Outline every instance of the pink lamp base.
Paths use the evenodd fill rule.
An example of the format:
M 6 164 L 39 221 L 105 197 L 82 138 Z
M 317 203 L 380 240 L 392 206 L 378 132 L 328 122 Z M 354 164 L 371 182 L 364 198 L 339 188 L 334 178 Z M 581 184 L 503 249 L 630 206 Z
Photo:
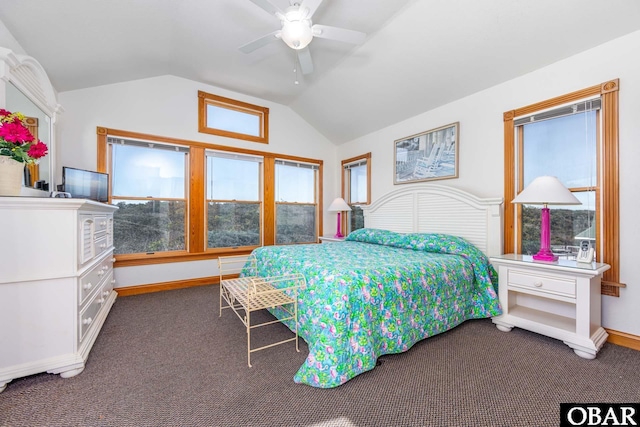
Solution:
M 541 249 L 537 254 L 533 255 L 533 259 L 535 260 L 544 261 L 557 261 L 559 257 L 550 252 L 543 252 Z
M 341 232 L 341 214 L 339 211 L 337 214 L 337 232 L 334 237 L 337 238 L 342 238 L 344 237 Z
M 541 211 L 541 239 L 540 249 L 538 253 L 532 256 L 534 260 L 545 261 L 558 261 L 558 256 L 553 254 L 550 247 L 550 217 L 549 210 L 546 203 Z

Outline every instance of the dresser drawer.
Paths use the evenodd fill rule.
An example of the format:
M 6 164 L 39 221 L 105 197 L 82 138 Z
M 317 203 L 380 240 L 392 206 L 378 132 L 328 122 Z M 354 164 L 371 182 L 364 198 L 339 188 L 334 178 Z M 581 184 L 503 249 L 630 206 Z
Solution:
M 533 273 L 526 271 L 514 269 L 509 269 L 508 274 L 508 287 L 515 287 L 526 288 L 543 292 L 553 293 L 568 296 L 575 297 L 576 293 L 576 280 L 564 276 L 541 273 Z
M 106 233 L 108 228 L 108 225 L 107 216 L 98 215 L 94 215 L 93 219 L 95 223 L 95 232 L 96 236 L 98 236 Z
M 113 261 L 112 257 L 109 256 L 83 275 L 80 278 L 78 286 L 78 305 L 83 305 L 88 297 L 99 287 L 103 286 L 104 280 L 112 270 Z
M 95 257 L 98 257 L 106 251 L 109 247 L 106 234 L 101 236 L 102 237 L 96 237 L 94 243 L 94 249 Z
M 96 320 L 98 314 L 106 301 L 107 297 L 103 293 L 102 287 L 99 292 L 93 296 L 90 303 L 82 310 L 78 316 L 78 329 L 79 333 L 78 337 L 78 341 L 80 344 Z
M 114 288 L 116 282 L 114 276 L 113 269 L 112 269 L 108 271 L 108 277 L 103 287 L 103 295 L 108 296 Z

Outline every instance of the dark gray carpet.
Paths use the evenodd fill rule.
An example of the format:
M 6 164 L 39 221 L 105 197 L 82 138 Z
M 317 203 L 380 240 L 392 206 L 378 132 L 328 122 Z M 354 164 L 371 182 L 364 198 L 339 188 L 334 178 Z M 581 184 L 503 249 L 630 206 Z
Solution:
M 559 426 L 559 402 L 640 402 L 640 352 L 606 343 L 595 361 L 579 358 L 562 342 L 518 329 L 505 333 L 498 331 L 489 319 L 469 321 L 448 332 L 421 342 L 404 354 L 383 356 L 381 365 L 335 389 L 318 389 L 294 383 L 292 377 L 307 355 L 307 346 L 301 341 L 301 353 L 296 353 L 293 342 L 252 354 L 253 369 L 246 366 L 246 335 L 239 319 L 228 309 L 218 319 L 218 286 L 207 286 L 158 293 L 118 298 L 89 357 L 85 371 L 76 377 L 63 379 L 56 375 L 40 374 L 12 381 L 0 396 L 0 426 L 399 426 Z M 291 334 L 283 325 L 255 329 L 254 337 L 272 339 Z

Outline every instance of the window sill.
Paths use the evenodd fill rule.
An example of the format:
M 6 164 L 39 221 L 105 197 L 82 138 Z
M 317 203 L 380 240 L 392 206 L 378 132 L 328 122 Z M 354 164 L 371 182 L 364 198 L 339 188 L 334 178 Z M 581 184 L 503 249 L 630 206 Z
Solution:
M 181 262 L 188 262 L 195 261 L 216 259 L 220 256 L 239 255 L 249 254 L 255 247 L 239 247 L 233 248 L 211 249 L 205 252 L 193 253 L 189 253 L 182 251 L 142 254 L 133 254 L 115 255 L 115 260 L 114 268 L 147 265 Z

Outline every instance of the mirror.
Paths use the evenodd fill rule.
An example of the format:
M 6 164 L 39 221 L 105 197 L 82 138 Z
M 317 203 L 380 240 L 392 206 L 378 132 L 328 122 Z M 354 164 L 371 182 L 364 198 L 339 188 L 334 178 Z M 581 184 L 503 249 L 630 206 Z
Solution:
M 23 186 L 28 187 L 41 186 L 44 180 L 45 186 L 38 189 L 49 191 L 53 191 L 52 185 L 53 179 L 52 173 L 51 134 L 51 119 L 24 94 L 10 82 L 6 87 L 6 109 L 12 112 L 22 112 L 27 118 L 27 122 L 29 129 L 33 135 L 44 143 L 49 147 L 49 154 L 40 159 L 38 164 L 30 165 L 25 168 L 25 176 L 23 180 Z
M 9 111 L 22 113 L 26 116 L 27 126 L 34 135 L 48 146 L 48 154 L 39 160 L 38 165 L 28 165 L 25 169 L 25 175 L 20 195 L 34 197 L 49 197 L 51 191 L 55 191 L 55 126 L 58 115 L 62 112 L 62 108 L 57 101 L 57 95 L 44 69 L 37 60 L 29 56 L 15 53 L 8 48 L 0 47 L 0 107 Z

